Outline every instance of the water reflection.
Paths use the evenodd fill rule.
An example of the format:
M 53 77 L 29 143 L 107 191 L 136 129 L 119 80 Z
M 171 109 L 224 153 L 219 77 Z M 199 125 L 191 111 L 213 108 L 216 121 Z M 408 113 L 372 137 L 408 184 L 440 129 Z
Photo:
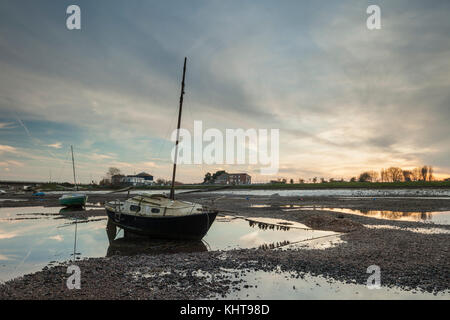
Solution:
M 432 214 L 428 212 L 407 212 L 379 210 L 360 210 L 359 209 L 360 213 L 371 216 L 377 216 L 388 219 L 392 219 L 396 220 L 404 218 L 414 218 L 414 220 L 430 220 L 432 216 Z
M 250 207 L 253 208 L 264 208 L 271 207 L 271 205 L 267 204 L 251 204 Z
M 264 218 L 238 218 L 231 216 L 220 216 L 205 237 L 203 241 L 182 241 L 150 239 L 146 237 L 124 232 L 122 229 L 117 228 L 115 224 L 109 219 L 107 224 L 106 231 L 109 241 L 109 245 L 106 256 L 119 255 L 153 254 L 191 252 L 200 252 L 210 250 L 226 250 L 244 248 L 256 248 L 268 250 L 286 246 L 292 244 L 326 236 L 337 235 L 334 232 L 313 230 L 299 223 L 286 221 L 278 219 Z M 293 226 L 286 226 L 288 224 Z
M 221 299 L 282 299 L 286 300 L 303 299 L 330 299 L 334 300 L 351 299 L 372 299 L 376 300 L 383 299 L 415 299 L 448 300 L 450 297 L 450 292 L 428 293 L 417 290 L 406 290 L 396 287 L 382 287 L 377 290 L 371 290 L 365 285 L 339 281 L 326 278 L 322 276 L 313 276 L 310 274 L 304 274 L 300 277 L 294 272 L 285 272 L 278 269 L 270 272 L 266 271 L 254 271 L 248 270 L 245 272 L 235 269 L 223 269 L 221 276 L 230 278 L 231 279 L 237 276 L 244 281 L 239 286 L 239 290 L 233 290 L 224 297 L 217 295 L 216 298 Z
M 450 224 L 450 212 L 448 211 L 439 212 L 439 211 L 434 212 L 426 211 L 402 211 L 380 210 L 365 210 L 338 208 L 323 208 L 326 210 L 337 212 L 341 212 L 360 215 L 369 216 L 375 218 L 392 220 L 411 221 L 428 222 L 432 222 L 442 224 Z
M 136 235 L 132 233 L 124 232 L 124 236 L 116 239 L 118 232 L 117 228 L 109 218 L 108 220 L 106 230 L 109 242 L 109 246 L 106 255 L 108 257 L 116 255 L 127 256 L 142 254 L 156 255 L 159 254 L 187 253 L 208 251 L 207 247 L 204 242 L 200 240 L 196 241 L 179 241 L 173 240 L 153 239 L 143 236 Z
M 289 204 L 287 205 L 280 205 L 281 208 L 299 208 L 303 206 L 301 205 L 299 205 Z
M 231 216 L 219 216 L 203 240 L 194 242 L 185 242 L 149 239 L 135 236 L 119 230 L 113 225 L 107 223 L 107 217 L 98 210 L 87 211 L 56 207 L 19 207 L 17 208 L 0 208 L 0 282 L 8 280 L 28 273 L 38 271 L 51 262 L 73 261 L 75 251 L 75 258 L 103 257 L 117 255 L 153 254 L 185 252 L 199 252 L 211 250 L 224 250 L 254 248 L 271 249 L 295 244 L 333 234 L 335 232 L 312 230 L 297 222 L 268 218 L 251 218 Z
M 74 213 L 85 212 L 86 210 L 82 207 L 81 206 L 77 207 L 73 206 L 74 207 L 66 207 L 62 208 L 59 210 L 59 214 L 63 215 L 66 214 Z
M 290 229 L 290 227 L 283 226 L 261 222 L 254 221 L 252 220 L 248 220 L 250 228 L 251 227 L 257 227 L 262 230 L 272 230 L 285 231 L 289 231 Z
M 290 243 L 291 242 L 286 240 L 284 241 L 271 243 L 269 244 L 264 244 L 259 246 L 258 248 L 264 250 L 269 250 L 278 248 L 289 245 Z
M 290 211 L 313 210 L 322 210 L 368 216 L 375 218 L 393 220 L 409 221 L 428 222 L 432 222 L 440 224 L 450 224 L 450 211 L 404 211 L 382 210 L 353 209 L 347 208 L 338 208 L 334 207 L 320 206 L 313 205 L 311 206 L 299 206 L 291 208 L 291 207 L 282 209 L 282 211 Z
M 381 197 L 385 198 L 389 197 L 393 197 L 397 198 L 404 197 L 419 199 L 421 198 L 438 197 L 441 199 L 448 199 L 450 196 L 450 190 L 442 188 L 428 188 L 418 189 L 414 188 L 406 189 L 351 189 L 339 188 L 337 189 L 295 189 L 261 190 L 218 190 L 209 193 L 212 194 L 225 194 L 247 196 L 288 196 L 295 197 L 302 196 L 300 197 L 318 196 L 355 197 Z

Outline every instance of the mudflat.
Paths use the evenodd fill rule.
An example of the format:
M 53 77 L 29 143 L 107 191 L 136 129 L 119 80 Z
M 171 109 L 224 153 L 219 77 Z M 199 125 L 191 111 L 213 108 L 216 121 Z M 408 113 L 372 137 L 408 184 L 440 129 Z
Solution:
M 339 232 L 341 243 L 323 249 L 305 248 L 298 246 L 282 248 L 225 250 L 151 255 L 115 256 L 85 259 L 75 262 L 82 272 L 81 290 L 69 290 L 65 284 L 68 278 L 67 267 L 72 261 L 46 267 L 41 271 L 8 281 L 0 286 L 0 299 L 185 299 L 226 297 L 231 293 L 246 287 L 246 275 L 256 271 L 275 271 L 288 272 L 295 278 L 301 278 L 307 275 L 318 276 L 346 283 L 365 285 L 368 277 L 367 268 L 374 264 L 381 268 L 382 287 L 393 287 L 439 294 L 448 294 L 450 287 L 448 275 L 450 271 L 450 225 L 433 223 L 427 220 L 429 213 L 450 211 L 450 199 L 441 198 L 421 199 L 369 198 L 305 197 L 301 195 L 288 197 L 272 196 L 228 195 L 209 193 L 194 193 L 177 196 L 183 200 L 199 202 L 213 206 L 226 215 L 248 217 L 261 217 L 299 222 L 313 229 Z M 99 209 L 105 201 L 124 198 L 123 194 L 90 194 L 87 210 L 66 214 L 61 218 L 105 216 L 104 210 Z M 1 201 L 1 207 L 42 206 L 57 206 L 58 195 L 50 195 L 39 199 L 18 195 L 7 198 L 20 198 L 26 201 Z M 372 212 L 385 214 L 372 216 Z M 97 208 L 91 211 L 89 206 Z

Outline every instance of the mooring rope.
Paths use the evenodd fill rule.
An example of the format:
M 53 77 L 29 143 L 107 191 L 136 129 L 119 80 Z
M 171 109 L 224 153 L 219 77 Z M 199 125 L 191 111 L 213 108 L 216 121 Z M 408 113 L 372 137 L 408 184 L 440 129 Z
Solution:
M 271 249 L 275 249 L 283 247 L 290 245 L 299 243 L 304 242 L 315 240 L 322 238 L 334 236 L 337 236 L 341 234 L 339 233 L 334 233 L 334 234 L 322 236 L 308 239 L 300 240 L 295 242 L 291 242 Z
M 229 216 L 240 219 L 253 222 L 266 224 L 270 225 L 286 227 L 288 228 L 304 230 L 314 231 L 316 230 L 306 227 L 306 228 L 291 226 L 287 225 L 283 225 L 272 223 L 254 220 L 251 219 L 251 217 L 236 216 L 234 215 L 229 214 L 225 215 L 220 215 L 223 217 Z M 238 212 L 227 210 L 219 210 L 219 212 L 230 213 L 234 213 L 239 214 Z

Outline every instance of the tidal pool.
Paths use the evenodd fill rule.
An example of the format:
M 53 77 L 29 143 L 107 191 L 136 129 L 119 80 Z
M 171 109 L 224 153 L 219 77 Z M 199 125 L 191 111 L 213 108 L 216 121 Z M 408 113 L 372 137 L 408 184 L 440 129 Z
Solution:
M 105 216 L 97 216 L 84 220 L 71 219 L 60 214 L 60 208 L 32 207 L 22 208 L 0 208 L 0 281 L 6 281 L 41 269 L 48 264 L 74 259 L 74 252 L 77 259 L 118 255 L 150 254 L 188 252 L 197 252 L 211 250 L 226 250 L 238 248 L 256 248 L 282 250 L 293 247 L 309 249 L 327 248 L 341 243 L 340 234 L 334 232 L 313 230 L 299 223 L 279 219 L 259 218 L 248 218 L 232 216 L 218 216 L 204 240 L 195 242 L 151 240 L 124 234 L 123 230 L 117 230 Z M 385 288 L 369 290 L 366 286 L 346 283 L 307 274 L 300 278 L 291 273 L 276 270 L 272 272 L 256 271 L 243 271 L 220 269 L 234 277 L 235 272 L 244 281 L 240 288 L 229 293 L 225 298 L 235 299 L 449 299 L 449 292 L 434 295 L 417 291 L 408 291 L 397 288 Z
M 0 208 L 0 281 L 5 281 L 28 273 L 37 271 L 52 262 L 74 260 L 74 250 L 76 259 L 91 257 L 101 257 L 117 255 L 154 254 L 188 252 L 198 252 L 212 250 L 226 250 L 242 248 L 258 248 L 267 249 L 280 248 L 285 246 L 308 245 L 309 240 L 314 239 L 313 245 L 319 247 L 327 247 L 326 238 L 340 236 L 334 232 L 313 230 L 304 225 L 279 219 L 255 218 L 248 218 L 229 216 L 218 216 L 208 233 L 202 241 L 177 241 L 157 240 L 134 236 L 116 228 L 105 216 L 93 216 L 84 220 L 64 217 L 66 211 L 56 207 L 21 207 L 19 208 Z
M 440 224 L 450 224 L 450 211 L 403 211 L 381 210 L 365 210 L 346 208 L 341 208 L 322 206 L 303 206 L 296 205 L 292 206 L 284 206 L 283 211 L 319 210 L 324 210 L 329 211 L 346 213 L 366 216 L 374 218 L 383 219 L 403 221 L 411 221 Z
M 438 197 L 441 199 L 448 199 L 450 196 L 450 190 L 448 189 L 433 188 L 411 189 L 354 189 L 336 188 L 334 189 L 293 189 L 255 190 L 257 189 L 228 190 L 212 191 L 207 193 L 223 194 L 244 195 L 267 196 L 297 196 L 301 197 L 306 196 L 323 196 L 346 197 L 413 197 L 418 198 L 427 197 Z
M 276 300 L 281 299 L 286 300 L 309 299 L 307 300 L 320 299 L 343 300 L 348 299 L 430 299 L 448 300 L 450 297 L 450 292 L 443 292 L 435 294 L 424 292 L 417 290 L 406 290 L 394 287 L 394 288 L 383 287 L 382 283 L 379 289 L 374 288 L 370 289 L 365 285 L 348 283 L 325 278 L 321 276 L 313 276 L 309 274 L 304 274 L 302 278 L 297 278 L 295 273 L 285 272 L 279 270 L 275 270 L 271 272 L 261 271 L 248 271 L 243 274 L 240 271 L 223 269 L 223 273 L 235 274 L 239 274 L 240 278 L 245 280 L 238 290 L 233 291 L 224 297 L 217 296 L 216 299 L 271 299 Z

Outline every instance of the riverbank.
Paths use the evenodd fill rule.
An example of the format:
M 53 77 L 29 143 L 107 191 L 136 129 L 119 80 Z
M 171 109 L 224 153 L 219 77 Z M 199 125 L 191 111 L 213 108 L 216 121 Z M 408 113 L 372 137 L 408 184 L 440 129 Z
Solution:
M 312 276 L 322 276 L 332 282 L 349 283 L 364 286 L 368 279 L 367 268 L 372 265 L 380 266 L 382 288 L 395 287 L 411 291 L 435 293 L 438 297 L 450 291 L 450 281 L 448 277 L 450 266 L 449 258 L 450 225 L 390 219 L 375 218 L 368 215 L 347 214 L 343 209 L 378 210 L 398 212 L 450 211 L 450 199 L 352 199 L 329 197 L 292 197 L 239 195 L 193 194 L 178 195 L 180 199 L 213 205 L 227 215 L 280 219 L 302 223 L 312 228 L 342 233 L 339 244 L 320 249 L 304 248 L 300 246 L 290 246 L 274 249 L 251 249 L 206 251 L 202 252 L 151 255 L 145 254 L 130 256 L 114 256 L 76 261 L 82 272 L 81 290 L 68 290 L 66 286 L 68 263 L 48 267 L 41 271 L 9 281 L 0 286 L 0 299 L 178 299 L 223 298 L 234 292 L 258 290 L 249 286 L 248 280 L 256 271 L 289 273 L 295 279 Z M 89 201 L 94 206 L 100 206 L 106 201 L 125 196 L 116 194 L 104 195 L 91 195 Z M 56 195 L 45 199 L 45 206 L 57 206 Z M 1 203 L 13 206 L 20 206 L 31 203 L 27 202 Z M 102 210 L 92 210 L 97 215 L 102 215 Z
M 315 183 L 271 183 L 244 185 L 225 185 L 203 184 L 186 184 L 174 186 L 176 190 L 196 189 L 205 191 L 207 190 L 212 191 L 221 189 L 224 190 L 265 190 L 288 189 L 310 190 L 323 189 L 343 189 L 347 188 L 354 189 L 400 189 L 404 188 L 408 189 L 413 188 L 445 188 L 450 189 L 450 181 L 418 181 L 396 182 L 367 182 L 331 181 L 333 182 Z M 72 188 L 74 191 L 74 186 L 69 183 L 60 184 L 54 183 L 43 183 L 35 188 L 44 191 L 68 191 Z M 80 190 L 89 191 L 95 191 L 106 192 L 112 190 L 118 190 L 127 187 L 126 185 L 122 186 L 109 186 L 87 185 L 78 185 Z M 170 190 L 170 186 L 152 185 L 154 186 L 144 186 L 132 187 L 136 190 Z

